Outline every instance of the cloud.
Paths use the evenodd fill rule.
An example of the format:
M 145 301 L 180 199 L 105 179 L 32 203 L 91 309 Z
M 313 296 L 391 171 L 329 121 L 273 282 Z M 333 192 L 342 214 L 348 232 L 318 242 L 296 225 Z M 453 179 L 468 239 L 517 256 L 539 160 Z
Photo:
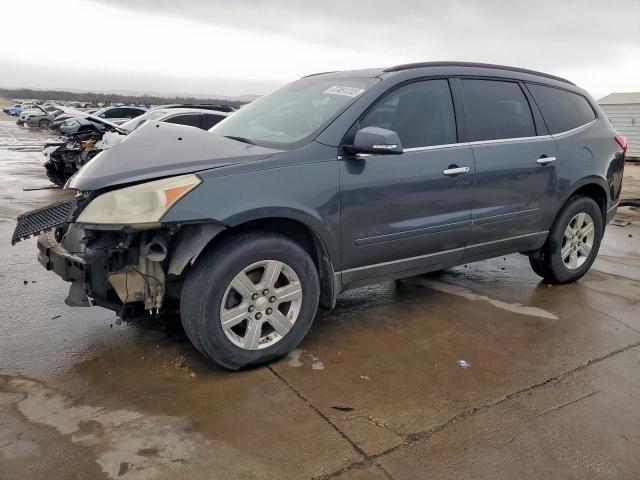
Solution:
M 190 91 L 191 86 L 210 83 L 218 94 L 265 93 L 275 86 L 316 71 L 388 66 L 412 61 L 457 60 L 496 63 L 536 69 L 569 78 L 598 96 L 613 91 L 640 89 L 640 41 L 635 33 L 640 4 L 637 0 L 608 3 L 592 1 L 469 1 L 446 2 L 430 0 L 327 0 L 305 1 L 283 0 L 96 0 L 90 1 L 70 0 L 25 0 L 8 3 L 7 18 L 30 18 L 31 31 L 27 36 L 10 31 L 4 38 L 20 38 L 19 42 L 0 46 L 0 59 L 42 65 L 61 70 L 84 69 L 94 75 L 92 83 L 114 82 L 113 88 L 131 88 L 115 78 L 115 74 L 137 81 L 158 78 L 157 84 L 175 91 Z M 46 86 L 47 73 L 42 71 L 42 85 Z M 9 22 L 6 28 L 16 28 Z
M 453 2 L 410 0 L 391 2 L 387 0 L 326 0 L 313 2 L 292 0 L 195 0 L 186 1 L 166 0 L 108 0 L 109 4 L 143 12 L 189 19 L 207 24 L 245 30 L 254 33 L 276 34 L 321 45 L 341 46 L 369 53 L 379 53 L 381 57 L 406 56 L 422 60 L 443 59 L 486 60 L 534 67 L 543 66 L 548 69 L 573 68 L 596 62 L 613 62 L 625 48 L 638 49 L 639 43 L 635 25 L 640 17 L 640 4 L 637 0 L 617 1 L 615 5 L 593 1 L 530 1 L 466 0 Z

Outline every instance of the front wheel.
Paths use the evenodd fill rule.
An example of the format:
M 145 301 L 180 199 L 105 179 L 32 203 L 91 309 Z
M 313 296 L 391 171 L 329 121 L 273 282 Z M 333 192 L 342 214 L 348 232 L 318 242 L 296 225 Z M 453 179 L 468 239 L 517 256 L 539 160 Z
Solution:
M 308 253 L 297 244 L 280 235 L 263 232 L 249 232 L 230 237 L 199 258 L 183 285 L 180 311 L 185 332 L 194 345 L 204 356 L 228 369 L 234 370 L 273 361 L 285 355 L 295 348 L 309 330 L 317 310 L 319 295 L 319 282 L 317 270 Z
M 597 203 L 591 198 L 584 196 L 575 196 L 570 199 L 561 210 L 552 227 L 545 245 L 538 251 L 530 256 L 530 263 L 535 273 L 552 283 L 570 283 L 579 279 L 589 270 L 597 255 L 604 230 L 603 215 Z

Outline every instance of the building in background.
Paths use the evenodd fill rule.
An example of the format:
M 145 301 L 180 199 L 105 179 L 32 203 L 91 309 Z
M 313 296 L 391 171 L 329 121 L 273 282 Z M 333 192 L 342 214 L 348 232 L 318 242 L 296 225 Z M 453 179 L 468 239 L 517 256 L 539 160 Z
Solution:
M 597 102 L 603 110 L 613 125 L 619 133 L 625 137 L 629 145 L 628 149 L 627 158 L 633 160 L 640 161 L 640 92 L 627 92 L 623 93 L 613 93 L 604 97 Z

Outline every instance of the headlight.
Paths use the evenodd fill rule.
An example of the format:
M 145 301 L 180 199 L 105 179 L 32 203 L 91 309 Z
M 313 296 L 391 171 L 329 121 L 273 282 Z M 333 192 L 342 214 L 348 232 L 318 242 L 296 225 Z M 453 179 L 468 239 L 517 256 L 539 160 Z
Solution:
M 99 224 L 134 224 L 157 223 L 169 208 L 201 182 L 200 178 L 193 174 L 188 174 L 145 183 L 108 192 L 97 197 L 84 209 L 76 221 L 80 223 Z

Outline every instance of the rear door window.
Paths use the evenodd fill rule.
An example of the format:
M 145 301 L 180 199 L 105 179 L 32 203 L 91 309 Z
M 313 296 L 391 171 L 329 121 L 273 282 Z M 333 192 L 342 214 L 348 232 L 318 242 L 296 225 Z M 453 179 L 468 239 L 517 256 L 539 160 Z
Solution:
M 403 148 L 412 148 L 457 143 L 455 116 L 450 89 L 447 80 L 443 79 L 414 82 L 398 88 L 385 95 L 361 120 L 359 127 L 363 128 L 371 126 L 380 127 L 397 132 L 401 140 Z
M 134 108 L 127 108 L 126 111 L 126 117 L 129 118 L 135 118 L 139 116 L 144 113 L 145 113 L 145 111 L 140 109 Z
M 533 118 L 529 104 L 525 95 L 518 83 L 505 81 L 493 80 L 463 79 L 462 81 L 465 97 L 465 110 L 468 118 L 471 141 L 481 141 L 536 136 L 536 132 Z
M 103 113 L 102 117 L 108 119 L 115 119 L 124 118 L 124 113 L 122 108 L 113 108 Z
M 551 134 L 555 134 L 573 129 L 586 124 L 590 122 L 596 118 L 593 110 L 588 101 L 581 95 L 556 88 L 533 84 L 526 84 L 540 110 Z
M 178 124 L 196 127 L 200 128 L 201 122 L 201 114 L 184 114 L 175 116 L 165 120 L 165 122 L 169 123 Z

